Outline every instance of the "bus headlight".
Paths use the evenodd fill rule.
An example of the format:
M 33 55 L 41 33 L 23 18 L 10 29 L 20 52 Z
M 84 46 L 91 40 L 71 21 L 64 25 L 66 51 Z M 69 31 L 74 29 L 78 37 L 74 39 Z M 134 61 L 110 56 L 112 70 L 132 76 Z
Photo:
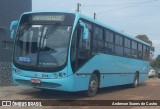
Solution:
M 61 78 L 66 76 L 66 73 L 60 72 L 59 73 L 55 73 L 54 76 L 56 78 Z
M 21 70 L 13 68 L 14 69 L 12 69 L 15 74 L 19 75 L 23 72 Z
M 59 75 L 59 77 L 65 77 L 66 75 L 66 73 L 64 73 L 60 72 Z
M 58 74 L 54 74 L 54 77 L 57 78 L 58 78 Z
M 59 77 L 63 77 L 63 73 L 59 73 Z

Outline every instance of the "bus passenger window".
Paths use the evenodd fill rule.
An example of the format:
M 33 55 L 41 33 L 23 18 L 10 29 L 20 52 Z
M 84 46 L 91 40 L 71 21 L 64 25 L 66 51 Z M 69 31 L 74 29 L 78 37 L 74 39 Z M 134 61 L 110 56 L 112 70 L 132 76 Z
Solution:
M 142 46 L 143 45 L 139 43 L 138 46 L 138 57 L 139 59 L 143 59 Z
M 119 55 L 123 55 L 123 37 L 119 36 L 121 35 L 116 35 L 115 38 L 115 53 Z
M 103 52 L 103 29 L 98 28 L 98 33 L 97 42 L 98 46 L 97 44 L 98 48 L 98 52 Z
M 103 51 L 103 29 L 99 28 L 95 26 L 94 27 L 93 40 L 92 46 L 92 50 L 93 52 L 97 52 L 102 53 Z
M 125 38 L 124 41 L 124 55 L 128 57 L 130 57 L 131 53 L 131 47 L 130 49 L 131 45 L 131 41 L 129 39 Z
M 114 37 L 113 33 L 108 30 L 106 30 L 105 33 L 105 53 L 114 53 L 114 47 L 113 40 L 114 42 Z
M 134 41 L 132 41 L 132 56 L 133 58 L 137 58 L 137 43 Z
M 98 28 L 94 26 L 93 38 L 92 51 L 94 52 L 98 52 L 98 43 L 97 39 L 98 35 Z
M 150 58 L 150 49 L 151 48 L 147 47 L 147 60 L 151 59 Z

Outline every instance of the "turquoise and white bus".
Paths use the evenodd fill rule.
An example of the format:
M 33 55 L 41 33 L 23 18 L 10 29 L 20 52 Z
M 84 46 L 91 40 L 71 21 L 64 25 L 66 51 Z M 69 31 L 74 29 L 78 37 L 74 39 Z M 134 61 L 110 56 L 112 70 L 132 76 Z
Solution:
M 142 41 L 137 39 L 117 30 L 110 27 L 91 18 L 85 16 L 79 13 L 65 12 L 27 12 L 21 16 L 20 20 L 12 22 L 11 27 L 11 35 L 15 40 L 13 59 L 12 71 L 13 83 L 16 85 L 22 85 L 42 89 L 47 89 L 67 91 L 72 92 L 81 91 L 85 91 L 88 96 L 94 96 L 97 92 L 98 88 L 128 84 L 132 84 L 134 87 L 138 87 L 139 82 L 144 82 L 148 78 L 149 62 L 150 49 L 150 45 Z M 14 31 L 12 28 L 14 25 L 18 24 L 17 30 L 14 38 Z

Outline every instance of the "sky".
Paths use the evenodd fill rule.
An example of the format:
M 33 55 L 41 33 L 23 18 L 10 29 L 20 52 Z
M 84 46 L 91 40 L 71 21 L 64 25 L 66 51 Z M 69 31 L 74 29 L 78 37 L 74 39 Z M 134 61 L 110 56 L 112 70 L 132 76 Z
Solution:
M 58 10 L 71 11 L 75 12 L 76 11 L 77 3 L 81 3 L 80 9 L 81 13 L 93 18 L 93 14 L 94 12 L 97 14 L 96 17 L 97 20 L 114 28 L 120 31 L 122 31 L 133 36 L 134 37 L 138 35 L 143 35 L 143 34 L 147 35 L 152 42 L 153 42 L 153 46 L 155 47 L 154 57 L 155 57 L 160 54 L 160 0 L 32 0 L 32 9 L 33 11 L 50 10 Z

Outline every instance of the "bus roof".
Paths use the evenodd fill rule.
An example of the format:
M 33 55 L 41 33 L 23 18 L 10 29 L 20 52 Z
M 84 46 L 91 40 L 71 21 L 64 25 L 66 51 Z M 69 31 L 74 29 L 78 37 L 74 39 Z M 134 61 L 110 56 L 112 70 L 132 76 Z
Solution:
M 96 24 L 104 27 L 117 33 L 132 39 L 136 41 L 140 42 L 146 45 L 150 46 L 151 45 L 139 39 L 134 37 L 134 36 L 129 35 L 126 33 L 120 31 L 114 28 L 100 22 L 95 19 L 89 17 L 80 13 L 76 13 L 68 11 L 34 11 L 36 12 L 30 11 L 32 12 L 26 12 L 21 15 L 26 14 L 38 13 L 45 12 L 55 12 L 66 13 L 75 14 L 77 18 L 83 18 Z

